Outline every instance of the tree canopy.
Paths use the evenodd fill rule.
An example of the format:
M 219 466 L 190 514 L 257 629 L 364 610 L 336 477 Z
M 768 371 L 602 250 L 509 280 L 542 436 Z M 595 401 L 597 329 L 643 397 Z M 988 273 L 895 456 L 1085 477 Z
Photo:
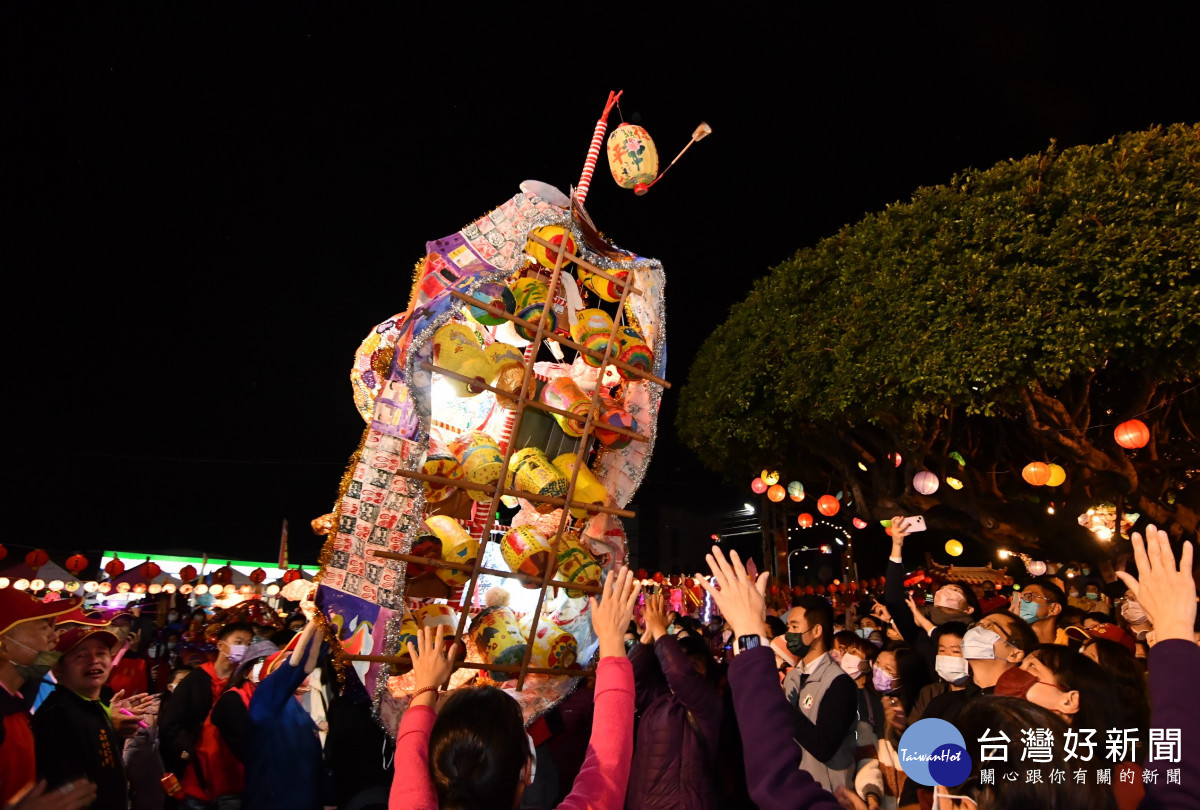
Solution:
M 1066 552 L 1096 541 L 1075 522 L 1079 512 L 1100 501 L 1116 502 L 1180 533 L 1195 534 L 1200 513 L 1200 126 L 1174 125 L 1115 137 L 1106 143 L 1058 149 L 956 175 L 947 184 L 924 189 L 797 253 L 761 279 L 699 350 L 682 393 L 677 423 L 682 438 L 709 467 L 746 482 L 763 466 L 778 466 L 786 476 L 844 488 L 857 515 L 886 518 L 899 509 L 925 512 L 930 524 L 997 541 Z M 1064 466 L 1068 480 L 1053 490 L 1028 486 L 1020 470 L 1034 459 Z M 1134 453 L 1115 444 L 1113 427 L 1134 416 L 1150 426 L 1150 444 Z M 913 474 L 924 469 L 965 482 L 961 491 L 943 485 L 931 496 L 913 491 Z M 897 468 L 887 458 L 898 451 L 905 461 Z M 1060 505 L 1048 516 L 1047 500 Z

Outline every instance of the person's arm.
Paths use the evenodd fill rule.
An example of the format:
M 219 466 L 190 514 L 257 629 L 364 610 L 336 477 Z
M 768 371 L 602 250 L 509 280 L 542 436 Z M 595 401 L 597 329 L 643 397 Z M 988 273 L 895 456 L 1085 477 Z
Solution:
M 226 745 L 239 761 L 245 762 L 248 751 L 252 727 L 247 706 L 242 697 L 236 690 L 228 690 L 218 699 L 212 711 L 209 719 L 218 730 Z
M 676 639 L 666 634 L 655 642 L 654 651 L 668 685 L 677 700 L 698 719 L 702 720 L 713 727 L 719 727 L 721 710 L 720 696 L 716 688 L 700 673 L 695 670 Z
M 35 760 L 39 777 L 46 780 L 51 790 L 81 777 L 83 764 L 88 756 L 88 737 L 72 721 L 67 710 L 56 702 L 49 705 L 44 705 L 33 715 L 32 728 L 35 744 Z
M 822 696 L 816 723 L 812 722 L 797 709 L 793 707 L 791 713 L 795 740 L 819 761 L 826 762 L 834 756 L 857 719 L 857 688 L 848 675 L 840 674 L 833 681 Z
M 212 690 L 211 681 L 207 673 L 198 669 L 187 675 L 177 686 L 163 706 L 159 721 L 159 739 L 165 767 L 179 775 L 182 771 L 182 756 L 186 751 L 190 757 L 198 740 L 200 728 L 210 708 Z
M 666 682 L 661 671 L 652 646 L 640 643 L 635 644 L 628 657 L 631 665 L 636 691 L 635 705 L 638 712 L 644 711 L 658 694 L 666 687 Z
M 429 746 L 430 736 L 437 714 L 431 706 L 417 705 L 409 708 L 404 714 L 397 733 L 394 761 L 395 768 L 388 803 L 389 810 L 438 810 L 438 799 L 429 776 Z

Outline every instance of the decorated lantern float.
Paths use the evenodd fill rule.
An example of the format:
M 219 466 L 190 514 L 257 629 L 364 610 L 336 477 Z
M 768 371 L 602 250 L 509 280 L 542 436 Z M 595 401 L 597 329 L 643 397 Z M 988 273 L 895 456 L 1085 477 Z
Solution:
M 538 181 L 526 181 L 512 198 L 455 233 L 428 242 L 415 271 L 408 309 L 374 326 L 359 348 L 350 374 L 356 407 L 368 425 L 344 478 L 328 529 L 315 600 L 341 663 L 364 681 L 389 732 L 395 729 L 394 714 L 407 706 L 412 680 L 406 645 L 421 625 L 446 624 L 462 661 L 450 680 L 452 689 L 483 673 L 512 691 L 529 719 L 553 707 L 586 674 L 598 646 L 587 616 L 587 596 L 599 593 L 604 575 L 627 560 L 622 518 L 646 471 L 657 429 L 666 343 L 662 264 L 609 243 L 582 207 L 615 94 L 598 125 L 580 186 L 571 196 Z M 625 124 L 609 140 L 610 169 L 624 188 L 654 182 L 658 169 L 653 143 L 643 129 Z

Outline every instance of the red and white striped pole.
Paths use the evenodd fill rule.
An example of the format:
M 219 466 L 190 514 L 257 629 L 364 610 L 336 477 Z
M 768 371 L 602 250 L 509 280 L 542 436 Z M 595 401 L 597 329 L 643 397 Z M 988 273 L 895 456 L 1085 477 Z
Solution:
M 589 148 L 582 173 L 576 189 L 576 200 L 582 205 L 585 201 L 607 128 L 607 118 L 612 108 L 618 101 L 623 91 L 610 92 L 602 115 L 597 122 Z

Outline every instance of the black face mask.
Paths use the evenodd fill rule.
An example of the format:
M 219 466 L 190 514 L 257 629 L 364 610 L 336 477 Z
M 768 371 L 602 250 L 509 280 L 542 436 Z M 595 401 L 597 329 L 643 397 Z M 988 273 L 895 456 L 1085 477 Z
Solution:
M 808 653 L 811 648 L 811 644 L 804 642 L 803 637 L 804 633 L 800 633 L 786 632 L 785 637 L 786 645 L 790 653 L 802 659 Z

